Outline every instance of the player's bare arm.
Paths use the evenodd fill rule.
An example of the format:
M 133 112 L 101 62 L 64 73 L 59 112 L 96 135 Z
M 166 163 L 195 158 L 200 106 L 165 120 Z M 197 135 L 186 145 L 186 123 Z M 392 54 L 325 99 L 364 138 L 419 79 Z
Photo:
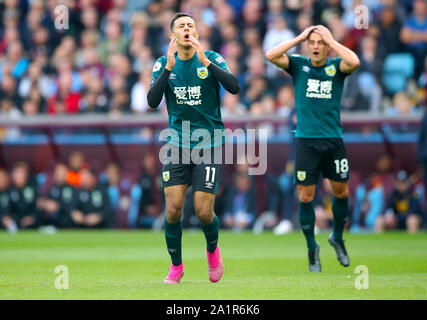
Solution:
M 287 69 L 289 65 L 289 59 L 286 53 L 289 50 L 300 43 L 306 40 L 312 30 L 316 29 L 316 26 L 312 26 L 307 28 L 301 33 L 296 37 L 288 41 L 282 43 L 273 48 L 266 53 L 265 56 L 268 60 L 277 66 L 283 69 Z
M 331 49 L 335 50 L 342 59 L 339 66 L 341 72 L 346 73 L 350 73 L 359 67 L 360 61 L 357 55 L 353 51 L 346 47 L 342 45 L 337 41 L 333 37 L 330 31 L 325 27 L 321 25 L 315 26 L 315 31 L 320 34 L 323 40 Z

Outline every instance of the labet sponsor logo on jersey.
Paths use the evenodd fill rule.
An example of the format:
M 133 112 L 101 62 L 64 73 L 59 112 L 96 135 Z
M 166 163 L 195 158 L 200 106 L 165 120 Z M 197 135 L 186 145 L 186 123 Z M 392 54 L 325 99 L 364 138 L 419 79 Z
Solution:
M 308 79 L 307 82 L 306 97 L 313 98 L 327 99 L 331 99 L 332 97 L 332 81 L 330 80 L 326 81 L 322 81 L 315 79 Z

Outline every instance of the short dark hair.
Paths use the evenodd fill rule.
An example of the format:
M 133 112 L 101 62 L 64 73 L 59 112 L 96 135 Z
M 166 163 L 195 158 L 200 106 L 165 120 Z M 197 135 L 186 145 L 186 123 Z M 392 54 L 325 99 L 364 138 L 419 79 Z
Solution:
M 170 26 L 170 30 L 172 31 L 174 26 L 175 21 L 180 18 L 183 17 L 189 17 L 193 19 L 194 18 L 190 15 L 186 13 L 181 12 L 177 12 L 179 13 L 176 13 L 172 19 Z
M 307 41 L 309 39 L 312 33 L 316 32 L 316 31 L 315 27 L 314 29 L 312 29 L 309 33 L 307 37 Z

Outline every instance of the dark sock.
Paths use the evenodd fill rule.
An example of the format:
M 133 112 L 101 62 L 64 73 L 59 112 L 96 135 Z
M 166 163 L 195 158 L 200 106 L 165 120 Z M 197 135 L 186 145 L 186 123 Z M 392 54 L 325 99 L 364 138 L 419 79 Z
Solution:
M 306 239 L 308 249 L 312 250 L 316 249 L 317 245 L 314 234 L 315 218 L 314 206 L 312 202 L 299 202 L 299 219 L 302 231 Z
M 212 222 L 208 225 L 203 225 L 201 222 L 201 229 L 203 230 L 206 240 L 207 246 L 207 250 L 211 253 L 212 253 L 216 250 L 218 241 L 218 237 L 219 223 L 218 219 L 216 215 L 214 215 L 214 218 Z
M 349 206 L 348 197 L 346 198 L 338 198 L 334 197 L 333 200 L 332 208 L 333 214 L 333 236 L 336 241 L 342 241 L 342 236 L 345 224 L 348 219 L 349 213 Z
M 167 222 L 165 218 L 165 226 L 164 224 L 166 242 L 168 251 L 171 257 L 172 263 L 173 265 L 178 266 L 182 263 L 182 241 L 181 243 L 182 235 L 182 225 L 181 221 L 173 224 Z

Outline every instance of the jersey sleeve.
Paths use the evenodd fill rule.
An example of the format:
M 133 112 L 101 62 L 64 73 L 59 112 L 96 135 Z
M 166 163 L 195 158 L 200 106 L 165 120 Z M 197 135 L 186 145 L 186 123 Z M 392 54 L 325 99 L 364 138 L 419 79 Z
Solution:
M 166 60 L 164 56 L 162 56 L 156 61 L 153 67 L 152 73 L 152 77 L 151 84 L 153 84 L 157 78 L 159 78 L 162 72 L 166 65 Z
M 297 74 L 298 70 L 301 70 L 301 68 L 298 69 L 299 66 L 301 66 L 305 59 L 306 58 L 302 56 L 297 54 L 290 54 L 292 55 L 288 55 L 289 60 L 289 64 L 287 69 L 283 69 L 287 72 L 292 76 L 294 76 Z
M 341 57 L 337 57 L 332 59 L 331 58 L 331 63 L 334 64 L 338 74 L 343 78 L 344 78 L 350 75 L 352 73 L 345 73 L 340 70 L 340 64 L 342 60 L 342 58 Z
M 208 51 L 208 59 L 213 63 L 218 66 L 222 69 L 227 70 L 225 71 L 231 72 L 225 60 L 219 53 L 212 51 Z

